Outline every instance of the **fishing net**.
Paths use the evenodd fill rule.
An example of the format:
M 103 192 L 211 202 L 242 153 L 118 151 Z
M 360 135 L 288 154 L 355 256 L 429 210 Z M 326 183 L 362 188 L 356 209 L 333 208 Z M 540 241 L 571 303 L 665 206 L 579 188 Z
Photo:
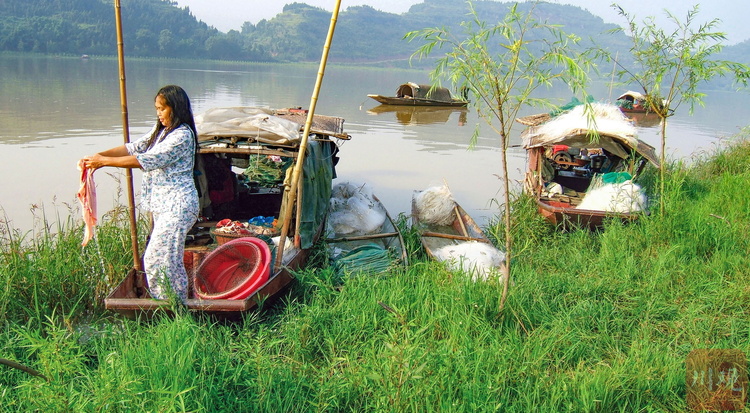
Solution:
M 646 209 L 647 203 L 647 198 L 645 193 L 641 187 L 629 180 L 622 182 L 606 183 L 602 183 L 597 186 L 593 185 L 589 189 L 581 202 L 576 208 L 580 209 L 621 213 L 625 213 L 638 212 Z
M 274 187 L 283 181 L 286 171 L 292 164 L 291 158 L 285 158 L 263 155 L 250 155 L 248 165 L 243 174 L 251 181 L 257 182 L 260 187 Z
M 497 273 L 500 266 L 505 259 L 505 254 L 501 251 L 488 243 L 473 241 L 467 241 L 448 245 L 437 249 L 434 252 L 435 257 L 440 261 L 446 263 L 447 267 L 451 270 L 463 271 L 472 275 L 473 280 L 483 279 L 486 280 L 492 275 Z
M 555 117 L 576 107 L 585 104 L 576 97 L 572 97 L 570 102 L 566 104 L 561 106 L 555 110 L 554 110 L 549 113 L 551 117 Z M 594 97 L 589 95 L 585 99 L 587 103 L 594 103 Z
M 640 147 L 635 126 L 622 112 L 617 106 L 599 103 L 592 103 L 589 109 L 581 105 L 577 106 L 545 123 L 527 128 L 522 134 L 523 145 L 526 149 L 564 143 L 569 146 L 581 148 L 601 148 L 622 159 L 629 159 L 632 149 L 638 148 L 641 153 Z M 592 139 L 591 133 L 595 130 L 599 134 L 598 139 Z
M 358 235 L 373 234 L 379 232 L 382 228 L 386 218 L 386 212 L 381 203 L 375 200 L 371 189 L 367 184 L 357 185 L 347 182 L 342 182 L 333 187 L 331 194 L 328 217 L 328 224 L 330 231 L 337 235 Z
M 427 224 L 444 225 L 450 225 L 454 220 L 454 212 L 455 202 L 448 187 L 444 185 L 428 188 L 414 195 L 414 203 L 417 216 L 420 221 Z
M 334 272 L 337 276 L 342 277 L 358 274 L 377 274 L 385 272 L 391 268 L 394 261 L 388 250 L 379 245 L 373 243 L 360 246 L 342 254 L 334 260 L 333 268 Z

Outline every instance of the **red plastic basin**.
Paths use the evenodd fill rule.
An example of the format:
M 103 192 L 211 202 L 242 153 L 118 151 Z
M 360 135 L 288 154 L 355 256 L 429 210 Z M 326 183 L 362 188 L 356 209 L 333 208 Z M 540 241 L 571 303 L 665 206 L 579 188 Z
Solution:
M 235 239 L 221 245 L 205 257 L 195 273 L 194 285 L 196 295 L 202 299 L 244 299 L 248 297 L 267 281 L 270 275 L 271 254 L 270 249 L 266 242 L 256 237 L 244 237 Z

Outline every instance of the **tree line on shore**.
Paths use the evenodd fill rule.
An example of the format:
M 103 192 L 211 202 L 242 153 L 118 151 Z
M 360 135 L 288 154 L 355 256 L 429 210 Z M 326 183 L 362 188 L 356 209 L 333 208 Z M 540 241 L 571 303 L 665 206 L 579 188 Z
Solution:
M 136 57 L 182 58 L 264 62 L 313 62 L 318 59 L 331 17 L 329 11 L 302 3 L 290 3 L 274 18 L 253 24 L 248 21 L 239 28 L 225 33 L 201 21 L 187 8 L 181 8 L 173 0 L 129 0 L 122 3 L 124 47 L 127 54 Z M 0 2 L 0 51 L 79 55 L 116 55 L 116 33 L 112 2 L 108 0 L 7 0 Z M 407 13 L 397 14 L 382 12 L 369 6 L 351 6 L 340 12 L 329 60 L 333 62 L 409 67 L 409 55 L 419 46 L 404 40 L 404 33 L 429 27 L 458 28 L 465 14 L 457 12 L 454 0 L 427 0 L 413 6 Z M 616 27 L 576 6 L 542 3 L 537 8 L 540 20 L 546 19 L 585 39 L 593 38 L 612 50 L 625 49 L 628 43 L 624 35 L 599 35 Z M 501 20 L 512 4 L 485 0 L 473 3 L 478 12 L 486 21 Z M 743 43 L 732 54 L 735 61 L 750 61 L 737 56 L 750 56 L 750 46 Z

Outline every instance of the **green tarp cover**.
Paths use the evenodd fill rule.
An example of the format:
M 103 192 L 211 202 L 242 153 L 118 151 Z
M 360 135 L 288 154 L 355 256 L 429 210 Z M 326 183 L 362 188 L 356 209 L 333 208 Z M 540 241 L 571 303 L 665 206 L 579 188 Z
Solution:
M 334 176 L 334 146 L 333 142 L 309 140 L 303 167 L 303 177 L 301 201 L 301 216 L 298 231 L 300 238 L 301 248 L 306 249 L 312 247 L 318 229 L 325 220 L 331 195 L 331 183 Z

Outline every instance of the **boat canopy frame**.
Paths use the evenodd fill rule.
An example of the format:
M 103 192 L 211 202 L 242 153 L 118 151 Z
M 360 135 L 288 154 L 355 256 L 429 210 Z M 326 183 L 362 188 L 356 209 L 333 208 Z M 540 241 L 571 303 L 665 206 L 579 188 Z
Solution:
M 450 102 L 454 100 L 450 92 L 447 88 L 422 84 L 417 84 L 410 81 L 399 86 L 396 91 L 396 97 L 403 98 L 425 99 L 437 101 Z

